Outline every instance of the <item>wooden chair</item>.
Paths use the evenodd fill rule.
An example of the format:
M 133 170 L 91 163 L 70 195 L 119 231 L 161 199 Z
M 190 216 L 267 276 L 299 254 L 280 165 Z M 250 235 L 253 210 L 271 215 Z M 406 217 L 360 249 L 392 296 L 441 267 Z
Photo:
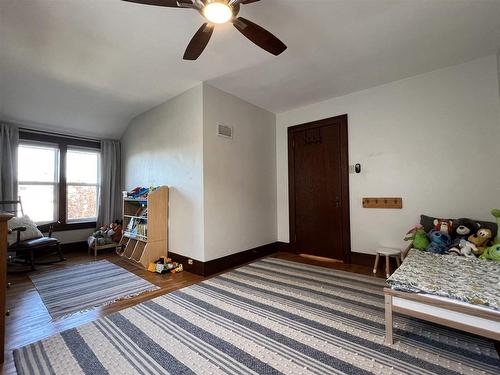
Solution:
M 10 229 L 8 233 L 17 232 L 17 238 L 16 242 L 8 247 L 8 251 L 17 253 L 12 263 L 21 263 L 30 265 L 32 271 L 36 270 L 35 265 L 45 265 L 65 261 L 65 259 L 61 250 L 60 241 L 57 239 L 52 237 L 54 226 L 60 222 L 54 222 L 43 225 L 48 227 L 48 237 L 44 236 L 37 238 L 29 239 L 21 241 L 21 232 L 26 231 L 27 227 L 19 227 Z M 17 216 L 19 212 L 24 215 L 21 199 L 14 201 L 0 201 L 0 209 Z M 35 254 L 48 249 L 55 249 L 58 256 L 58 259 L 50 261 L 40 262 L 35 262 Z M 6 208 L 10 205 L 10 209 Z

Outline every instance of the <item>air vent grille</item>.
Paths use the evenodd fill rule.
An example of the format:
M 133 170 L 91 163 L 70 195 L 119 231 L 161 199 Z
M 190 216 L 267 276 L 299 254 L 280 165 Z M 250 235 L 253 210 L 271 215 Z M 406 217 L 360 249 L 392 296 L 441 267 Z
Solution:
M 219 124 L 218 126 L 217 133 L 219 136 L 232 139 L 233 137 L 233 128 L 229 126 Z

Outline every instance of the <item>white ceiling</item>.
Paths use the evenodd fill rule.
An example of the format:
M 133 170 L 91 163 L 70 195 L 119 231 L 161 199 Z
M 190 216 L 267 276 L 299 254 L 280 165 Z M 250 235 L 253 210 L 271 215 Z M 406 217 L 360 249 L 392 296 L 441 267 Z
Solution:
M 273 57 L 252 44 L 229 25 L 218 27 L 204 54 L 195 62 L 182 61 L 183 52 L 191 37 L 202 23 L 201 15 L 191 10 L 143 6 L 115 0 L 0 0 L 0 117 L 6 120 L 85 135 L 119 138 L 133 117 L 203 81 L 276 113 L 299 106 L 466 61 L 495 52 L 500 45 L 500 0 L 265 0 L 242 7 L 241 15 L 267 28 L 285 42 L 289 48 L 279 57 Z

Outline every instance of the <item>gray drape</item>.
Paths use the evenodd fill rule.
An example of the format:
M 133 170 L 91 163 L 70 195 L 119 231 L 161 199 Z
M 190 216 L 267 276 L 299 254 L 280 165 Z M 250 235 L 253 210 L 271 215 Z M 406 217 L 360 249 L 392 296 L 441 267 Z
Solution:
M 105 140 L 101 142 L 101 187 L 99 204 L 98 223 L 100 225 L 108 224 L 118 219 L 121 219 L 122 202 L 121 185 L 121 148 L 120 141 L 109 140 Z
M 19 140 L 19 131 L 17 127 L 0 123 L 0 201 L 13 200 L 17 200 L 18 195 L 17 188 L 17 151 Z

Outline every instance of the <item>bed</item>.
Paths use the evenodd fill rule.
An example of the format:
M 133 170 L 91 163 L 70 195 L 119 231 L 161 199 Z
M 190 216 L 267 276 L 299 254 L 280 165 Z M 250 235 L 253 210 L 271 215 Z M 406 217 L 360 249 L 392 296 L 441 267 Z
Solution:
M 465 331 L 495 340 L 500 342 L 500 263 L 464 257 L 434 254 L 420 251 L 411 248 L 401 266 L 387 281 L 387 286 L 384 290 L 385 297 L 386 343 L 393 344 L 393 313 L 399 313 Z

